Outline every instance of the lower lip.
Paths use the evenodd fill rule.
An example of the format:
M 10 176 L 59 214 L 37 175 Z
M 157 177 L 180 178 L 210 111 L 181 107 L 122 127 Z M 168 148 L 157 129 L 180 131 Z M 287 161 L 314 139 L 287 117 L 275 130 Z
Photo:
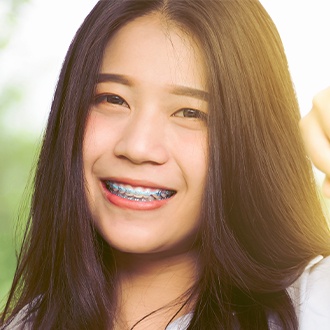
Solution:
M 158 200 L 143 202 L 136 201 L 123 198 L 112 193 L 107 189 L 104 183 L 102 183 L 104 193 L 106 198 L 110 203 L 115 205 L 121 208 L 126 209 L 145 211 L 154 210 L 159 208 L 165 205 L 173 196 L 169 198 L 162 200 Z

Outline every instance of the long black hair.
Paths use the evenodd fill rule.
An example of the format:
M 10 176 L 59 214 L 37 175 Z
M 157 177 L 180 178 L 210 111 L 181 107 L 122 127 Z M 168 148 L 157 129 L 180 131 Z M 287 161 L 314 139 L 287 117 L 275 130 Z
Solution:
M 112 292 L 115 270 L 112 252 L 95 230 L 85 194 L 82 155 L 84 131 L 105 47 L 113 34 L 133 19 L 157 11 L 166 19 L 197 39 L 205 59 L 210 99 L 208 174 L 201 215 L 202 220 L 199 247 L 203 264 L 200 278 L 191 289 L 197 295 L 194 313 L 189 329 L 231 329 L 239 325 L 241 329 L 268 329 L 267 319 L 270 314 L 275 315 L 283 329 L 297 329 L 297 319 L 286 288 L 297 279 L 310 259 L 320 254 L 330 255 L 329 231 L 318 200 L 310 164 L 306 157 L 298 128 L 299 112 L 282 44 L 272 21 L 257 0 L 133 0 L 104 0 L 98 2 L 78 31 L 67 54 L 59 79 L 37 168 L 31 212 L 12 287 L 2 318 L 2 324 L 17 314 L 24 306 L 28 306 L 25 316 L 31 322 L 33 329 L 108 329 L 116 311 Z

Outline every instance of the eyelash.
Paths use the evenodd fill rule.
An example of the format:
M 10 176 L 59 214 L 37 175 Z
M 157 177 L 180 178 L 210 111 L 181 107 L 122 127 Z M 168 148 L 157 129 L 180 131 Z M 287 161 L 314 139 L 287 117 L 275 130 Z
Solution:
M 175 112 L 172 116 L 175 117 L 189 118 L 198 119 L 205 121 L 207 121 L 207 114 L 202 111 L 194 109 L 186 108 L 182 109 L 181 109 Z M 177 116 L 178 113 L 182 113 L 184 115 L 182 116 Z
M 127 102 L 121 97 L 115 94 L 102 94 L 104 95 L 99 95 L 95 97 L 95 101 L 93 101 L 97 104 L 99 104 L 103 102 L 109 103 L 115 105 L 124 106 L 128 108 L 129 108 L 129 106 Z
M 199 110 L 188 108 L 184 108 L 177 111 L 173 114 L 172 113 L 172 117 L 191 118 L 195 119 L 199 119 L 203 121 L 207 121 L 207 114 L 204 112 Z M 95 104 L 99 104 L 104 102 L 109 103 L 115 105 L 124 106 L 128 108 L 130 108 L 128 104 L 123 98 L 118 95 L 114 94 L 103 94 L 101 95 L 97 95 L 95 98 Z M 178 116 L 179 113 L 182 113 L 182 115 Z

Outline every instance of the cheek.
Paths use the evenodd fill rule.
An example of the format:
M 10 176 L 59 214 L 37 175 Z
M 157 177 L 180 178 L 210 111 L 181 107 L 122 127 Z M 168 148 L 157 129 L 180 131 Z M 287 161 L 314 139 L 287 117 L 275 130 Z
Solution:
M 105 142 L 104 139 L 100 133 L 102 132 L 102 126 L 97 117 L 91 113 L 88 118 L 86 125 L 84 137 L 83 148 L 83 163 L 85 183 L 86 194 L 89 202 L 90 209 L 92 210 L 94 205 L 95 193 L 96 189 L 95 184 L 93 177 L 95 166 L 103 153 L 102 149 Z
M 87 165 L 93 157 L 94 152 L 95 154 L 97 143 L 97 135 L 96 137 L 97 127 L 95 118 L 96 117 L 91 114 L 90 114 L 87 120 L 86 125 L 84 136 L 83 149 L 83 156 L 84 168 L 86 169 Z
M 115 138 L 110 134 L 111 130 L 108 123 L 103 116 L 97 113 L 92 111 L 89 116 L 86 125 L 84 137 L 83 150 L 83 159 L 85 171 L 86 170 L 90 169 L 97 160 L 101 157 L 110 154 L 113 147 L 112 142 Z
M 196 192 L 202 192 L 206 176 L 208 163 L 207 136 L 206 131 L 197 131 L 192 134 L 182 135 L 180 137 L 180 142 L 174 143 L 176 156 L 180 165 L 182 171 L 185 177 L 186 182 L 192 185 L 196 188 Z

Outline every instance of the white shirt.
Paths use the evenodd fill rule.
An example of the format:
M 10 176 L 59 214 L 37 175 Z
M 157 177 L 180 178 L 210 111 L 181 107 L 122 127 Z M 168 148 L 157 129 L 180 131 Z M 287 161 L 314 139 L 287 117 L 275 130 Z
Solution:
M 301 276 L 288 290 L 295 306 L 299 322 L 299 330 L 330 330 L 330 256 L 325 258 L 322 256 L 318 256 L 310 262 Z
M 318 256 L 311 261 L 297 281 L 291 286 L 287 290 L 294 304 L 298 319 L 299 325 L 299 330 L 330 330 L 330 256 L 325 258 L 322 256 Z M 191 313 L 179 318 L 170 324 L 165 330 L 186 330 L 193 315 L 194 314 Z M 275 318 L 269 317 L 269 326 L 271 330 L 279 330 L 282 329 L 278 326 Z

